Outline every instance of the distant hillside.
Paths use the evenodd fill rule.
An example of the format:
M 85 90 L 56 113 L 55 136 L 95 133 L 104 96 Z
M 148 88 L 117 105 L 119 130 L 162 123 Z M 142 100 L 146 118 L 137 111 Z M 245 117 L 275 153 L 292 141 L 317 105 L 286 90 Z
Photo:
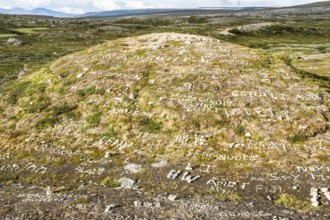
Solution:
M 75 16 L 74 14 L 70 14 L 57 11 L 50 10 L 45 8 L 36 8 L 31 10 L 27 10 L 22 8 L 6 9 L 4 9 L 0 8 L 0 14 L 7 14 L 26 15 L 40 15 L 58 17 L 71 17 Z
M 252 7 L 247 8 L 239 7 L 222 7 L 220 8 L 203 8 L 181 9 L 147 9 L 125 10 L 116 10 L 112 11 L 94 12 L 87 13 L 80 16 L 78 17 L 117 17 L 124 16 L 143 15 L 147 15 L 166 14 L 189 14 L 204 13 L 202 14 L 219 13 L 230 12 L 234 11 L 249 10 L 257 9 L 257 7 L 251 8 Z
M 295 6 L 298 7 L 321 7 L 325 6 L 328 7 L 330 6 L 330 1 L 321 1 L 323 2 L 318 2 L 307 4 Z
M 141 15 L 160 14 L 167 13 L 165 14 L 172 13 L 192 12 L 197 11 L 205 11 L 205 8 L 204 10 L 194 9 L 139 9 L 135 10 L 117 10 L 111 11 L 95 12 L 91 12 L 81 15 L 81 17 L 113 17 L 124 16 Z
M 255 13 L 272 10 L 274 12 L 279 11 L 277 12 L 281 14 L 292 13 L 305 13 L 300 9 L 308 10 L 315 13 L 321 12 L 322 13 L 327 12 L 330 6 L 330 1 L 326 1 L 324 2 L 320 2 L 309 4 L 294 6 L 277 8 L 271 7 L 205 7 L 189 9 L 148 9 L 126 10 L 119 10 L 96 12 L 91 12 L 78 16 L 81 17 L 117 17 L 124 16 L 145 15 L 168 14 L 194 14 L 199 13 L 197 14 L 224 13 L 228 12 L 237 13 Z

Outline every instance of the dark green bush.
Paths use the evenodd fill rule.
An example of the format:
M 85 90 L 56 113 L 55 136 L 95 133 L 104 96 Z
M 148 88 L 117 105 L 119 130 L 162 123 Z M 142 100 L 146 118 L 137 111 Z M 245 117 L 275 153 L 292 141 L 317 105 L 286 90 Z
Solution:
M 63 105 L 53 107 L 52 112 L 53 110 L 53 115 L 58 116 L 65 114 L 69 116 L 71 115 L 73 110 L 74 110 L 79 106 L 75 105 L 70 105 L 67 103 L 66 103 L 62 104 Z
M 105 93 L 105 89 L 102 88 L 98 89 L 94 86 L 92 86 L 84 90 L 78 90 L 77 92 L 78 96 L 83 97 L 91 95 L 96 94 L 104 95 Z
M 59 117 L 57 117 L 51 114 L 49 114 L 47 115 L 41 119 L 36 123 L 36 128 L 37 130 L 41 130 L 48 127 L 54 127 L 54 125 L 60 121 Z
M 288 142 L 289 141 L 293 143 L 306 141 L 308 138 L 308 136 L 307 135 L 302 133 L 303 132 L 299 132 L 294 135 L 288 138 Z
M 87 123 L 93 127 L 97 127 L 100 123 L 101 122 L 102 112 L 99 112 L 95 113 L 91 115 L 86 118 Z
M 239 136 L 243 136 L 245 133 L 245 128 L 242 126 L 241 125 L 237 126 L 234 130 L 234 133 Z
M 17 103 L 18 99 L 24 96 L 27 89 L 30 84 L 30 82 L 24 82 L 15 86 L 10 92 L 8 96 L 7 101 L 9 104 L 13 105 Z
M 49 97 L 45 96 L 44 96 L 42 97 L 41 97 L 36 100 L 30 105 L 28 106 L 27 111 L 29 113 L 39 113 L 46 109 L 51 103 L 51 101 Z
M 156 133 L 161 129 L 161 125 L 157 122 L 156 122 L 150 118 L 146 117 L 142 117 L 144 118 L 141 118 L 139 122 L 139 126 L 140 126 L 142 131 L 150 133 Z
M 192 16 L 188 18 L 188 22 L 191 23 L 199 24 L 203 23 L 207 23 L 208 21 L 208 19 L 204 17 Z
M 65 115 L 69 117 L 70 118 L 74 118 L 74 119 L 78 118 L 78 115 L 77 114 L 73 112 L 77 107 L 77 105 L 70 105 L 67 103 L 61 104 L 63 105 L 53 107 L 49 113 L 44 117 L 38 121 L 37 121 L 36 125 L 36 129 L 39 130 L 44 129 L 42 128 L 53 127 L 56 123 L 60 122 L 60 116 Z

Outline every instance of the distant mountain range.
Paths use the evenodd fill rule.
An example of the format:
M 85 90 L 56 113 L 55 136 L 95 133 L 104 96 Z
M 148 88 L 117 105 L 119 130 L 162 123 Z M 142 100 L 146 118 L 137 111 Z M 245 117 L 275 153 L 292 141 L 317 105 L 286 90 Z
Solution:
M 145 9 L 125 10 L 117 10 L 109 11 L 95 12 L 91 12 L 84 14 L 83 14 L 78 17 L 110 17 L 127 16 L 142 15 L 163 14 L 184 13 L 198 12 L 205 11 L 213 11 L 218 10 L 220 9 L 200 8 L 196 8 L 194 9 Z M 223 9 L 223 8 L 220 10 L 232 10 L 232 8 L 230 9 Z M 241 9 L 240 7 L 238 10 Z
M 251 10 L 260 9 L 266 7 L 201 7 L 203 8 L 183 9 L 145 9 L 123 10 L 104 11 L 98 12 L 90 12 L 83 14 L 79 15 L 75 14 L 70 14 L 62 12 L 51 10 L 44 8 L 37 8 L 30 10 L 22 9 L 24 8 L 4 9 L 0 8 L 0 14 L 6 14 L 29 15 L 38 15 L 58 17 L 114 17 L 127 16 L 142 15 L 163 14 L 180 13 L 203 12 L 213 12 L 228 11 Z M 294 6 L 290 7 L 283 7 L 286 8 L 302 8 L 325 7 L 330 7 L 330 1 L 325 1 L 323 2 L 319 2 L 303 5 Z
M 37 8 L 30 10 L 28 10 L 21 8 L 8 9 L 4 9 L 0 8 L 0 14 L 7 14 L 26 15 L 41 15 L 45 16 L 62 17 L 73 17 L 78 15 L 72 14 L 70 14 L 62 12 L 51 10 L 44 8 Z

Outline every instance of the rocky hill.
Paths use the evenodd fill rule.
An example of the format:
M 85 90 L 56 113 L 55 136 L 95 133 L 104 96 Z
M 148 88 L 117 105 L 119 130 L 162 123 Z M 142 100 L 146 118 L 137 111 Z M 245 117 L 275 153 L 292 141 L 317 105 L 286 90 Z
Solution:
M 330 170 L 329 95 L 328 91 L 305 79 L 287 64 L 287 56 L 273 55 L 202 36 L 171 33 L 161 33 L 114 40 L 62 58 L 35 73 L 21 77 L 6 87 L 0 101 L 0 205 L 0 215 L 9 219 L 41 217 L 49 219 L 60 218 L 80 218 L 111 219 L 132 217 L 136 218 L 179 219 L 218 219 L 241 218 L 268 219 L 329 218 L 330 202 L 328 187 Z

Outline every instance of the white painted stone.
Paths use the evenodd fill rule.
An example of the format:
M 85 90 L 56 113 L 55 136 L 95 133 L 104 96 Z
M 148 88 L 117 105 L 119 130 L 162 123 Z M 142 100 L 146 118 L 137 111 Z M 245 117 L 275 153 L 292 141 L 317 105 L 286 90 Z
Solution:
M 136 97 L 136 94 L 132 93 L 129 95 L 130 100 L 131 98 L 133 101 Z
M 321 190 L 324 194 L 325 193 L 329 191 L 329 188 L 321 188 Z
M 252 134 L 250 132 L 246 132 L 245 137 L 252 137 Z
M 109 213 L 111 209 L 115 208 L 116 207 L 118 206 L 114 204 L 111 204 L 107 206 L 105 210 L 105 213 Z
M 122 102 L 123 100 L 123 98 L 121 97 L 115 97 L 115 100 L 119 102 Z
M 317 207 L 321 204 L 318 202 L 314 202 L 313 201 L 312 206 Z
M 188 164 L 185 169 L 185 170 L 192 171 L 194 169 L 192 168 L 190 163 L 188 163 Z
M 167 178 L 171 179 L 175 179 L 180 175 L 182 171 L 181 170 L 175 171 L 177 170 L 171 170 L 167 176 Z
M 111 154 L 111 153 L 107 151 L 105 154 L 105 158 L 110 158 Z
M 170 201 L 174 201 L 178 199 L 179 198 L 175 195 L 170 194 L 168 197 L 168 198 Z
M 84 76 L 84 73 L 81 73 L 77 75 L 77 78 L 80 78 Z

